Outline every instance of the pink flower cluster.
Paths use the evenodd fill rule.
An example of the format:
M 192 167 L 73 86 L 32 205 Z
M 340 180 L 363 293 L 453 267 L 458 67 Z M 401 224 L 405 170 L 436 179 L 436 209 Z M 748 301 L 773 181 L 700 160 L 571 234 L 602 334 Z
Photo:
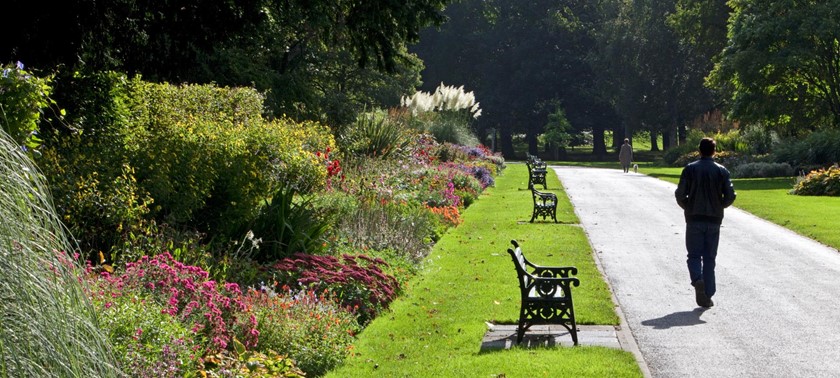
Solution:
M 320 292 L 328 289 L 340 300 L 342 305 L 355 312 L 359 318 L 359 322 L 363 324 L 372 319 L 395 298 L 400 289 L 398 281 L 392 276 L 384 273 L 379 266 L 389 266 L 386 262 L 379 258 L 371 258 L 364 255 L 352 256 L 345 254 L 341 260 L 332 256 L 317 256 L 298 253 L 289 258 L 285 258 L 272 266 L 279 271 L 279 275 L 288 277 L 283 283 L 294 286 L 300 289 L 306 289 Z
M 212 342 L 212 347 L 219 350 L 226 349 L 235 335 L 248 347 L 256 346 L 259 335 L 256 318 L 247 312 L 248 308 L 243 301 L 243 295 L 238 285 L 232 282 L 220 285 L 209 279 L 209 273 L 198 267 L 186 265 L 176 261 L 168 252 L 154 257 L 145 256 L 133 263 L 127 263 L 125 272 L 120 276 L 107 278 L 123 293 L 139 290 L 148 293 L 158 302 L 164 305 L 163 312 L 190 324 L 194 332 L 202 335 Z

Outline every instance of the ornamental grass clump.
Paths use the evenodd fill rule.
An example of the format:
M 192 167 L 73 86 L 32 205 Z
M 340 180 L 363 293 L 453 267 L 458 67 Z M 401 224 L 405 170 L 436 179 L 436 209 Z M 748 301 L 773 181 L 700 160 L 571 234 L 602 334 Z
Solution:
M 414 119 L 412 124 L 417 124 L 422 131 L 432 134 L 440 142 L 449 142 L 468 145 L 475 145 L 479 142 L 470 128 L 470 122 L 481 115 L 481 110 L 473 92 L 465 92 L 463 87 L 446 86 L 442 82 L 433 93 L 419 91 L 410 96 L 401 98 L 401 105 L 406 108 Z
M 67 258 L 63 251 L 72 251 L 64 227 L 55 213 L 48 189 L 40 173 L 19 144 L 0 129 L 0 231 L 0 315 L 2 322 L 0 329 L 0 377 L 121 377 L 112 348 L 99 326 L 97 315 L 77 277 L 80 269 L 75 265 L 62 264 L 61 257 Z
M 382 268 L 387 268 L 389 264 L 380 258 L 373 258 L 363 255 L 353 256 L 345 254 L 340 259 L 333 256 L 313 256 L 299 253 L 290 258 L 285 258 L 274 265 L 278 284 L 284 284 L 296 289 L 305 289 L 317 292 L 330 291 L 342 305 L 356 314 L 360 324 L 365 325 L 390 304 L 400 291 L 400 285 L 396 278 L 383 272 Z

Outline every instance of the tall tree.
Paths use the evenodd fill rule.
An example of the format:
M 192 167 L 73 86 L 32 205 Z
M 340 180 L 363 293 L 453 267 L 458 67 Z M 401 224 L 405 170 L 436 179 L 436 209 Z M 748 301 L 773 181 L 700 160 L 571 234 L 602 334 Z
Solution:
M 600 88 L 609 96 L 622 118 L 623 133 L 630 137 L 635 130 L 648 130 L 655 136 L 658 132 L 663 135 L 663 147 L 668 148 L 676 142 L 676 130 L 692 118 L 710 108 L 713 103 L 709 91 L 702 86 L 708 67 L 705 59 L 697 54 L 694 47 L 682 41 L 668 22 L 668 17 L 676 12 L 676 0 L 639 0 L 635 1 L 615 0 L 614 13 L 599 34 L 600 48 L 594 60 L 604 74 Z
M 381 85 L 397 85 L 385 90 L 409 92 L 417 80 L 417 72 L 422 67 L 417 59 L 407 54 L 407 45 L 418 41 L 420 30 L 426 26 L 440 24 L 443 20 L 442 10 L 449 0 L 422 0 L 407 2 L 376 0 L 362 2 L 350 0 L 250 0 L 199 2 L 184 0 L 70 0 L 44 7 L 42 3 L 23 0 L 8 0 L 3 10 L 15 15 L 15 22 L 0 23 L 0 30 L 7 37 L 0 39 L 0 61 L 22 61 L 29 67 L 44 69 L 58 68 L 70 73 L 80 70 L 116 70 L 132 74 L 142 74 L 145 80 L 177 82 L 215 82 L 227 85 L 254 85 L 263 90 L 271 90 L 277 100 L 273 107 L 279 112 L 339 122 L 348 118 L 347 109 L 340 106 L 342 96 L 356 102 L 365 97 L 365 89 L 347 80 L 348 75 L 370 78 Z M 331 96 L 325 103 L 305 96 L 322 96 Z M 398 95 L 388 100 L 398 102 Z
M 603 112 L 593 111 L 592 102 L 598 99 L 588 95 L 594 75 L 584 57 L 592 47 L 593 40 L 589 36 L 592 20 L 598 17 L 597 5 L 587 1 L 566 0 L 558 2 L 545 0 L 525 2 L 467 0 L 452 5 L 445 11 L 450 20 L 438 30 L 428 30 L 423 33 L 420 44 L 412 48 L 425 63 L 427 67 L 423 74 L 427 86 L 435 86 L 441 81 L 451 84 L 463 84 L 474 91 L 484 111 L 478 122 L 479 135 L 492 128 L 499 131 L 503 155 L 513 157 L 512 135 L 525 133 L 531 154 L 537 154 L 537 136 L 543 132 L 549 116 L 557 108 L 546 105 L 559 101 L 575 128 L 603 127 Z
M 729 44 L 723 51 L 709 82 L 727 95 L 732 117 L 747 122 L 761 122 L 788 134 L 823 127 L 837 127 L 840 120 L 840 0 L 788 0 L 780 1 L 758 0 L 732 0 L 733 13 L 729 25 Z

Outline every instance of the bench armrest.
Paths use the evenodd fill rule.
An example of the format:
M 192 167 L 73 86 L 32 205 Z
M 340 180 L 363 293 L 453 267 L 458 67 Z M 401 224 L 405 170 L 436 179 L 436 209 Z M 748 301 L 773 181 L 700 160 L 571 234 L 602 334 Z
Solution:
M 536 289 L 532 292 L 542 298 L 553 298 L 557 297 L 557 289 L 559 288 L 563 293 L 562 297 L 571 297 L 571 286 L 579 287 L 580 281 L 576 278 L 561 278 L 539 277 L 533 277 L 530 287 Z
M 546 203 L 557 203 L 557 197 L 555 193 L 541 192 L 535 189 L 532 189 L 534 194 L 535 198 L 541 201 L 545 204 Z
M 577 267 L 558 267 L 538 266 L 534 266 L 534 271 L 531 273 L 535 276 L 544 277 L 568 277 L 573 276 L 577 274 Z

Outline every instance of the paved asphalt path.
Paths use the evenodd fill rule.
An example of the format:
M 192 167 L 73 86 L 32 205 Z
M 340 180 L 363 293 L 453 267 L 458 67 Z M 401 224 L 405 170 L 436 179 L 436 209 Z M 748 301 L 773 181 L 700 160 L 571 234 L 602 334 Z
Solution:
M 553 167 L 561 179 L 607 277 L 652 377 L 840 377 L 840 252 L 735 208 L 727 208 L 722 226 L 716 269 L 717 292 L 713 298 L 715 306 L 707 310 L 696 306 L 687 270 L 684 239 L 685 225 L 681 210 L 676 204 L 674 196 L 675 185 L 648 176 L 611 169 Z

